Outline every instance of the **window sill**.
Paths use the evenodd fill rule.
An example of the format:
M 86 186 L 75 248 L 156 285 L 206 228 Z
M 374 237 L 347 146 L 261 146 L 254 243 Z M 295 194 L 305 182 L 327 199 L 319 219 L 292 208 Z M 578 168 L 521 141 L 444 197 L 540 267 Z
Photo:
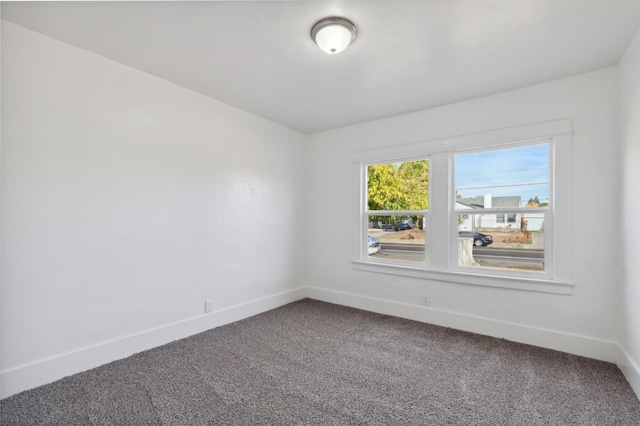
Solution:
M 563 282 L 544 279 L 538 279 L 518 277 L 509 277 L 493 275 L 446 271 L 440 271 L 403 265 L 382 264 L 357 260 L 353 260 L 352 263 L 355 270 L 427 279 L 460 284 L 475 285 L 488 287 L 512 289 L 547 293 L 571 295 L 573 290 L 573 284 L 567 282 Z

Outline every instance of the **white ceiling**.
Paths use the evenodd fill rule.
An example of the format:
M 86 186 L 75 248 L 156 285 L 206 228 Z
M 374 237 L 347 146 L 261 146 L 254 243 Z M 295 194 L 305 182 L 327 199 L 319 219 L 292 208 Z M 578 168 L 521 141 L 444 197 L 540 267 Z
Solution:
M 640 24 L 640 0 L 339 0 L 331 1 L 127 2 L 2 2 L 2 18 L 159 77 L 307 134 L 460 101 L 616 65 Z M 354 21 L 360 33 L 353 45 L 335 57 L 324 53 L 310 40 L 310 28 L 321 18 L 337 14 Z

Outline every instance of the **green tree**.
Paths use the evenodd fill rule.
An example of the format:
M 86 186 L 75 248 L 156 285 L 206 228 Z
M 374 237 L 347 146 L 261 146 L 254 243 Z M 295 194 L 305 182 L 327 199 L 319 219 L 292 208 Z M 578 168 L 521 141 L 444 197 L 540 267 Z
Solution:
M 367 172 L 368 185 L 367 190 L 367 200 L 369 210 L 424 210 L 428 208 L 428 193 L 429 167 L 427 159 L 415 161 L 369 166 Z M 389 217 L 389 221 L 395 221 L 396 217 Z
M 541 202 L 537 196 L 530 198 L 527 203 L 526 207 L 548 207 L 549 203 L 547 202 Z
M 383 165 L 368 166 L 368 189 L 367 193 L 368 205 L 369 210 L 396 210 L 403 209 L 404 201 L 404 195 L 402 191 L 400 177 L 396 165 L 392 164 L 383 164 Z
M 420 161 L 404 162 L 399 166 L 398 171 L 401 178 L 401 189 L 405 195 L 404 201 L 405 209 L 412 210 L 424 210 L 428 209 L 428 194 L 429 166 L 427 160 L 418 160 Z

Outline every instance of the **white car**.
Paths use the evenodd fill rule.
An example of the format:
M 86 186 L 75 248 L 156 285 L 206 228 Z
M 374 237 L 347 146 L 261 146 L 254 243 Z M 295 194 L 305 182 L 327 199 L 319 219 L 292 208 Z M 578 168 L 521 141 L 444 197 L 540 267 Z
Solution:
M 368 236 L 368 254 L 371 255 L 376 253 L 379 252 L 380 248 L 380 244 L 378 239 L 374 237 L 370 236 Z

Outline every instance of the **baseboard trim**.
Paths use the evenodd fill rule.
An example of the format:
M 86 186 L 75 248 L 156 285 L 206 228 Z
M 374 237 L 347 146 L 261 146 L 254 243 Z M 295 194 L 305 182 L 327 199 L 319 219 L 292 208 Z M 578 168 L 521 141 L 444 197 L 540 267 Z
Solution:
M 306 294 L 304 286 L 303 287 L 253 300 L 156 328 L 59 355 L 16 367 L 0 372 L 0 399 L 49 383 L 67 376 L 91 369 L 134 354 L 149 349 L 261 313 L 304 298 Z
M 314 287 L 306 287 L 306 293 L 308 298 L 418 321 L 494 337 L 582 356 L 608 362 L 615 363 L 618 345 L 614 342 L 583 336 L 534 327 L 433 308 L 325 289 Z
M 622 345 L 617 345 L 617 356 L 616 363 L 622 372 L 640 401 L 640 367 Z

